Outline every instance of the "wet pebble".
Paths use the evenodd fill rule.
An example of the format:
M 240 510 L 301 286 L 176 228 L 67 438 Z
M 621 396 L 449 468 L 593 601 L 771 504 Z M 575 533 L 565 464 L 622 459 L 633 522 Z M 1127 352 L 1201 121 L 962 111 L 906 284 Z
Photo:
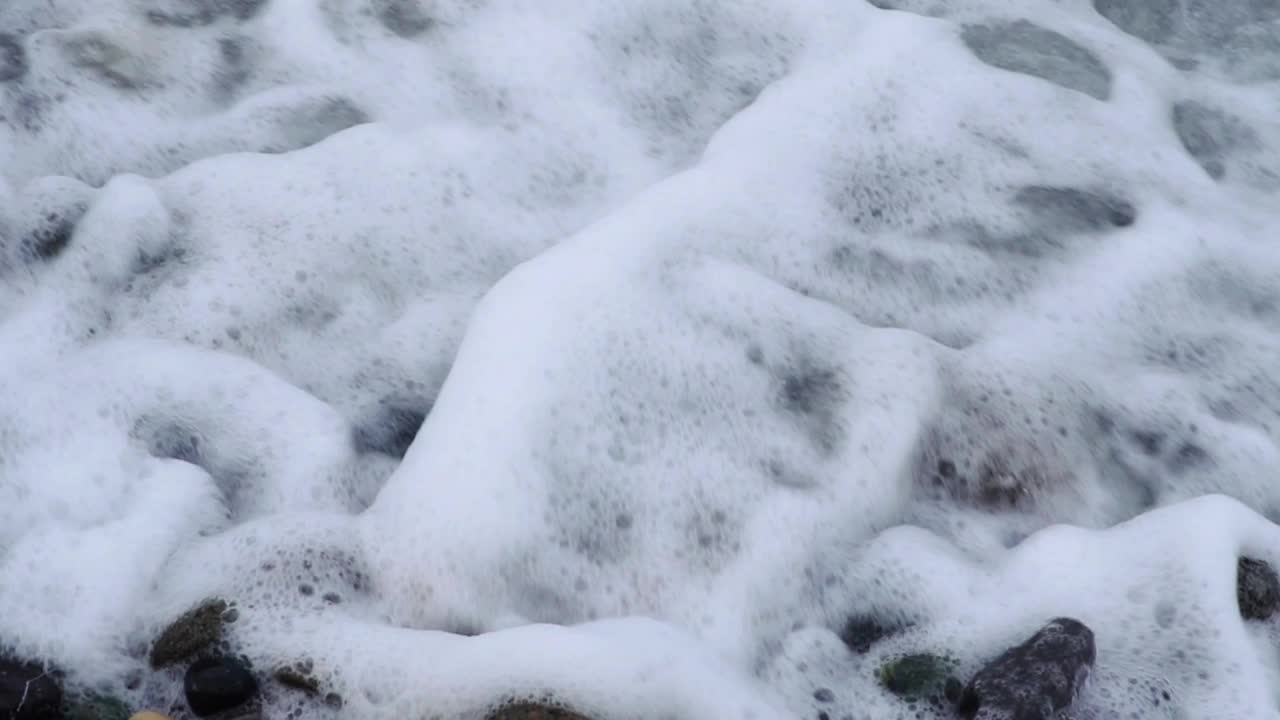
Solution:
M 242 706 L 254 698 L 258 690 L 258 685 L 252 674 L 244 664 L 232 658 L 209 658 L 198 661 L 189 668 L 184 679 L 184 690 L 188 706 L 197 716 L 206 717 Z

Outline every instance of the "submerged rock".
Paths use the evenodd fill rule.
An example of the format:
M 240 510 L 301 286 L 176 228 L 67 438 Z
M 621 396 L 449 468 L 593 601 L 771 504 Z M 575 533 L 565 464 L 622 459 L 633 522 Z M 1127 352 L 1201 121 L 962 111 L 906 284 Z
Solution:
M 205 651 L 221 640 L 224 626 L 230 620 L 231 612 L 227 602 L 220 599 L 211 599 L 182 615 L 160 634 L 153 645 L 150 656 L 150 662 L 153 667 L 158 668 L 188 660 Z
M 41 665 L 18 660 L 0 659 L 0 718 L 7 720 L 56 720 L 61 717 L 62 689 L 57 679 Z
M 130 717 L 129 720 L 173 720 L 169 717 L 160 713 L 149 711 L 143 711 L 145 712 L 140 712 Z
M 957 665 L 953 660 L 932 654 L 920 653 L 903 656 L 889 661 L 880 668 L 878 675 L 881 684 L 893 694 L 910 699 L 936 699 L 944 696 L 950 675 Z
M 1024 643 L 1008 650 L 980 670 L 963 690 L 957 708 L 961 717 L 970 720 L 1049 720 L 1054 714 L 1070 705 L 1088 677 L 1096 658 L 1096 650 L 1093 632 L 1081 622 L 1068 618 L 1058 618 L 1047 624 Z
M 1238 562 L 1237 575 L 1237 600 L 1242 617 L 1248 620 L 1265 620 L 1272 616 L 1280 606 L 1280 578 L 1272 567 L 1264 561 L 1246 557 L 1241 557 Z
M 530 702 L 523 702 L 503 706 L 493 711 L 486 716 L 486 720 L 591 720 L 588 717 L 561 707 Z
M 861 654 L 866 654 L 875 643 L 901 630 L 902 626 L 885 622 L 871 616 L 863 615 L 850 616 L 838 635 L 846 646 L 855 652 Z
M 244 664 L 233 658 L 207 658 L 192 665 L 187 671 L 184 681 L 184 690 L 188 706 L 196 715 L 204 717 L 236 708 L 249 702 L 257 694 L 258 686 L 252 674 Z
M 1058 32 L 1037 25 L 1026 20 L 964 26 L 961 35 L 962 41 L 980 61 L 997 68 L 1040 78 L 1065 88 L 1081 92 L 1101 101 L 1107 101 L 1111 95 L 1112 77 L 1111 71 L 1095 53 Z
M 113 697 L 93 694 L 76 698 L 68 702 L 63 715 L 66 720 L 128 720 L 132 717 L 128 706 L 122 701 Z

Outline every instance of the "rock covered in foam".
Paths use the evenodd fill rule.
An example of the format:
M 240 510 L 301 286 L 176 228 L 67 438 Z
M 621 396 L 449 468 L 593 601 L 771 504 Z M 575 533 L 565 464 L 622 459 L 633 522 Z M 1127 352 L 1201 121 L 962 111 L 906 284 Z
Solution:
M 894 634 L 902 629 L 901 627 L 876 617 L 868 615 L 856 615 L 849 618 L 840 630 L 840 638 L 849 648 L 858 653 L 867 653 L 875 643 Z
M 566 708 L 530 702 L 519 702 L 504 706 L 492 712 L 486 716 L 486 720 L 590 720 L 586 717 Z

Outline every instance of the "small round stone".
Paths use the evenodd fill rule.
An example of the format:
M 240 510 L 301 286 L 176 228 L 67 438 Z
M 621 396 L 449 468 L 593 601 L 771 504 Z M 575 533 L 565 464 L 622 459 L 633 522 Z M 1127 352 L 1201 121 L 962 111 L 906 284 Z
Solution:
M 202 717 L 212 715 L 241 706 L 253 699 L 258 690 L 258 685 L 250 671 L 240 662 L 232 658 L 209 658 L 198 661 L 189 668 L 184 680 L 184 689 L 188 705 L 194 714 Z

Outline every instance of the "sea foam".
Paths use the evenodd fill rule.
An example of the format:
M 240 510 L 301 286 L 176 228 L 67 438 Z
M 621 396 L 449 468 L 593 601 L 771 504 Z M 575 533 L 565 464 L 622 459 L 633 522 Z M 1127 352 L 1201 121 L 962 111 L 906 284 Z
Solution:
M 236 607 L 227 642 L 262 675 L 265 718 L 478 718 L 504 702 L 550 699 L 597 718 L 948 718 L 950 709 L 897 697 L 880 682 L 883 664 L 916 652 L 948 657 L 962 680 L 1057 616 L 1080 619 L 1097 637 L 1097 666 L 1069 712 L 1071 719 L 1280 717 L 1280 624 L 1242 619 L 1235 594 L 1238 557 L 1280 564 L 1280 382 L 1280 39 L 1280 4 L 1263 0 L 738 0 L 510 0 L 9 0 L 0 7 L 0 647 L 64 670 L 67 683 L 161 709 L 181 706 L 180 670 L 151 670 L 146 648 L 174 617 L 214 596 Z M 312 668 L 318 698 L 270 683 L 272 670 L 301 662 Z M 852 646 L 846 629 L 864 621 L 886 636 Z

